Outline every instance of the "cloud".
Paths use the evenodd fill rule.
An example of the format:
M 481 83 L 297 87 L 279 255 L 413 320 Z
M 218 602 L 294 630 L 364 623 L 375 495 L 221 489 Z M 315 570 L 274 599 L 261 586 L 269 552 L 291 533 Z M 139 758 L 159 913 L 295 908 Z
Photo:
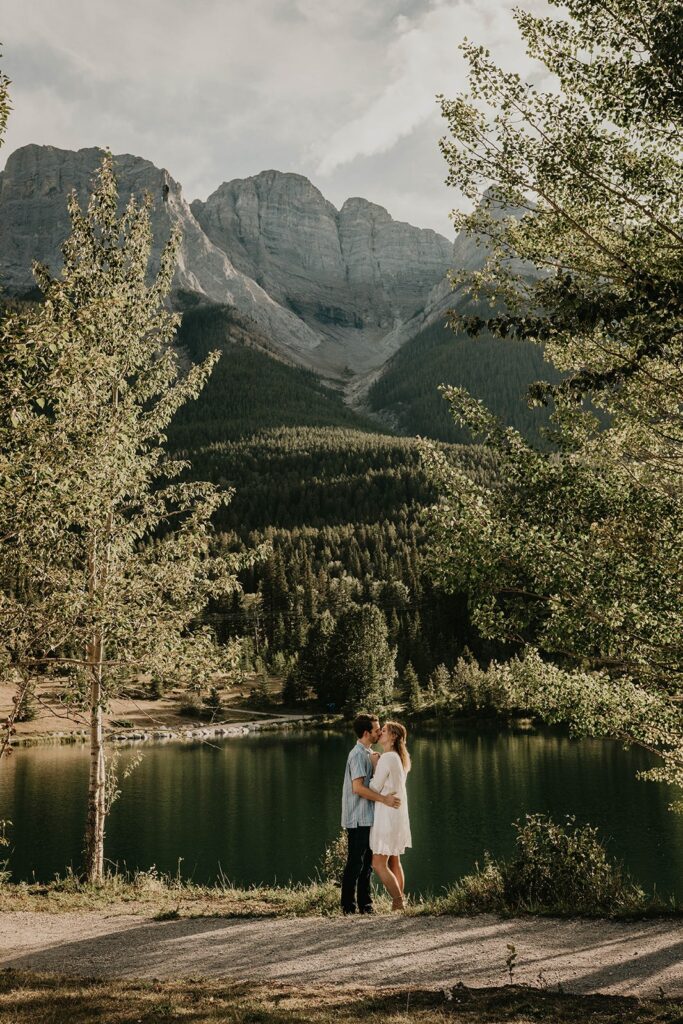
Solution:
M 454 4 L 438 0 L 430 8 L 412 19 L 403 15 L 396 18 L 393 37 L 387 49 L 387 81 L 359 114 L 347 120 L 323 143 L 313 147 L 319 174 L 326 175 L 359 157 L 388 151 L 400 140 L 433 115 L 436 94 L 451 95 L 466 89 L 466 67 L 458 46 L 464 36 L 483 42 L 498 56 L 524 74 L 533 68 L 518 39 L 510 5 L 499 0 L 460 0 Z M 539 9 L 547 5 L 534 0 L 533 6 Z
M 434 142 L 440 132 L 434 94 L 456 92 L 464 83 L 462 61 L 456 47 L 465 33 L 494 47 L 500 43 L 508 64 L 519 67 L 521 46 L 509 28 L 512 0 L 304 0 L 74 0 L 33 0 L 29 3 L 5 5 L 2 30 L 3 69 L 10 75 L 13 108 L 3 154 L 30 142 L 73 148 L 102 145 L 143 156 L 166 168 L 182 183 L 188 198 L 204 197 L 223 181 L 273 168 L 308 174 L 338 206 L 350 194 L 367 196 L 417 224 L 432 209 L 429 225 L 448 231 L 442 167 Z M 524 0 L 525 5 L 545 6 L 544 0 Z

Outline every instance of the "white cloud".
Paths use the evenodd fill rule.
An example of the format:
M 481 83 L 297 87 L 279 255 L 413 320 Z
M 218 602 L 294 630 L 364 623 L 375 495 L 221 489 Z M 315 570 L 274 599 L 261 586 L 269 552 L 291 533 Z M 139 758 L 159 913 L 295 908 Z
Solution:
M 13 106 L 3 154 L 30 142 L 73 148 L 107 144 L 115 152 L 132 152 L 165 166 L 183 185 L 187 198 L 204 197 L 223 181 L 272 167 L 308 174 L 338 206 L 348 194 L 366 195 L 403 218 L 417 223 L 432 209 L 430 225 L 447 232 L 448 197 L 444 196 L 442 167 L 435 146 L 439 131 L 434 96 L 437 92 L 453 93 L 464 85 L 462 60 L 456 46 L 465 34 L 498 49 L 509 65 L 520 67 L 521 45 L 510 28 L 512 0 L 336 0 L 82 0 L 35 0 L 22 4 L 5 4 L 2 30 L 3 67 L 13 80 L 11 91 Z M 526 5 L 545 6 L 544 0 L 521 0 Z M 428 159 L 419 150 L 428 145 Z
M 483 43 L 523 74 L 533 67 L 518 42 L 510 5 L 494 0 L 462 0 L 456 3 L 437 2 L 431 9 L 412 20 L 405 16 L 396 18 L 394 37 L 386 52 L 387 81 L 361 113 L 347 120 L 324 143 L 313 146 L 313 153 L 318 156 L 318 173 L 325 175 L 358 157 L 385 152 L 432 115 L 437 93 L 452 95 L 466 88 L 466 67 L 458 46 L 464 36 Z

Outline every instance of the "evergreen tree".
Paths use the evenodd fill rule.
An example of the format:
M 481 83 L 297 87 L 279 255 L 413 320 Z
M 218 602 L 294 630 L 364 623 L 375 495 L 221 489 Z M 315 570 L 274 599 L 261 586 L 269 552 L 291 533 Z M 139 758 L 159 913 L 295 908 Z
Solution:
M 421 709 L 423 702 L 419 678 L 410 660 L 405 666 L 402 677 L 402 688 L 406 704 L 406 709 L 409 715 L 417 714 Z
M 451 678 L 449 671 L 445 665 L 441 662 L 430 675 L 428 685 L 430 692 L 434 699 L 440 701 L 446 699 L 449 691 Z
M 335 621 L 329 611 L 325 610 L 314 623 L 310 630 L 307 640 L 300 652 L 297 662 L 287 676 L 283 697 L 286 702 L 298 703 L 307 699 L 312 690 L 324 704 L 334 700 L 334 696 L 328 688 L 328 652 L 330 640 L 335 630 Z
M 390 702 L 395 674 L 395 650 L 389 647 L 386 621 L 383 614 L 376 606 L 366 604 L 359 607 L 353 606 L 342 613 L 329 643 L 327 663 L 327 673 L 321 698 L 350 712 L 363 708 L 376 711 L 386 706 Z

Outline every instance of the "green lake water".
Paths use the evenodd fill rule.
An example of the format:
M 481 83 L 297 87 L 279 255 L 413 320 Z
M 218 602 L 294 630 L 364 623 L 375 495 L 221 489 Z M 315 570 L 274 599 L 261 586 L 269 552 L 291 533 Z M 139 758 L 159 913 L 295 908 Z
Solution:
M 528 812 L 548 812 L 559 818 L 569 813 L 598 826 L 610 849 L 646 887 L 683 898 L 683 819 L 666 810 L 674 794 L 662 785 L 637 781 L 634 774 L 652 763 L 647 753 L 610 742 L 570 740 L 561 736 L 505 732 L 443 732 L 412 735 L 413 770 L 407 783 L 414 847 L 404 858 L 409 892 L 437 891 L 470 870 L 488 849 L 495 857 L 510 855 L 515 841 L 511 822 Z M 180 857 L 182 876 L 212 883 L 220 872 L 237 884 L 310 879 L 325 848 L 339 831 L 341 781 L 353 736 L 310 732 L 269 734 L 225 740 L 214 745 L 187 742 L 144 746 L 144 760 L 122 784 L 122 794 L 109 816 L 105 852 L 109 861 L 130 869 L 155 867 L 175 874 Z M 88 760 L 85 746 L 45 746 L 16 750 L 0 772 L 0 818 L 11 819 L 9 864 L 15 880 L 47 880 L 70 865 L 78 869 L 84 829 Z M 120 769 L 138 751 L 127 747 L 120 752 Z

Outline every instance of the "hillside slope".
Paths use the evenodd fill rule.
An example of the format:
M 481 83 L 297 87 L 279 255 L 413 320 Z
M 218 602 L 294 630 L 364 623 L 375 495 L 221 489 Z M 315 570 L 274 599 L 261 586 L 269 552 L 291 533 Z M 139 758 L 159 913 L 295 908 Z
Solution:
M 484 334 L 477 339 L 454 333 L 442 324 L 432 324 L 409 341 L 392 357 L 382 374 L 370 388 L 366 401 L 367 408 L 403 434 L 417 434 L 448 442 L 466 443 L 470 436 L 453 422 L 448 406 L 437 389 L 442 383 L 461 386 L 483 402 L 507 425 L 514 427 L 530 440 L 538 443 L 541 439 L 539 431 L 548 421 L 548 411 L 528 408 L 525 401 L 526 390 L 534 380 L 558 376 L 544 360 L 537 345 L 503 341 Z

